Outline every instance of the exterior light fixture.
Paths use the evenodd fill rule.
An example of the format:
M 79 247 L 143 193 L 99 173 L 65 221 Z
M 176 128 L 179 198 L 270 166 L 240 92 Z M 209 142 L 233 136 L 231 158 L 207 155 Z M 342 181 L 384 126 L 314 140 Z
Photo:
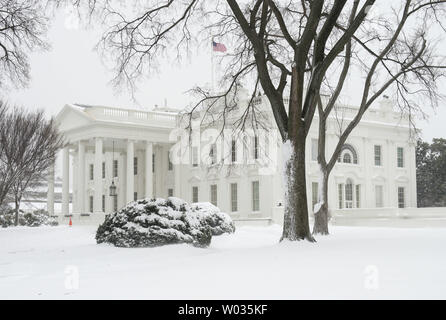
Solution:
M 109 195 L 112 197 L 117 197 L 117 188 L 115 184 L 114 183 L 114 140 L 113 143 L 113 148 L 112 159 L 113 157 L 112 164 L 112 183 L 110 187 L 109 188 Z

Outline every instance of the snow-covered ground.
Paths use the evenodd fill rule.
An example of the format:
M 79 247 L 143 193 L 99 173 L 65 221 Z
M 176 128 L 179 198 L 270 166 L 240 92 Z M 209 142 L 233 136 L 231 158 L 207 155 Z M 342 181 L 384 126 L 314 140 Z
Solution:
M 281 227 L 240 227 L 235 234 L 215 237 L 209 249 L 201 249 L 186 245 L 174 245 L 157 248 L 139 249 L 125 249 L 104 245 L 97 245 L 94 239 L 95 227 L 72 227 L 57 227 L 0 229 L 0 299 L 22 298 L 41 299 L 90 299 L 128 298 L 161 299 L 262 299 L 337 298 L 371 299 L 380 298 L 446 298 L 446 229 L 406 229 L 347 227 L 333 227 L 331 237 L 319 238 L 317 245 L 305 242 L 293 243 L 277 243 L 281 233 Z

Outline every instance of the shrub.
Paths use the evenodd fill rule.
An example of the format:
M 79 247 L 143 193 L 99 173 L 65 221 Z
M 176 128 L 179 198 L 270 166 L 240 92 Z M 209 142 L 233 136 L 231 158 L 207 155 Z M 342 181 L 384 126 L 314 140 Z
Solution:
M 117 212 L 107 216 L 103 224 L 99 226 L 96 235 L 97 243 L 109 243 L 119 247 L 154 247 L 168 244 L 187 243 L 200 247 L 207 247 L 210 243 L 213 235 L 235 232 L 234 224 L 228 215 L 220 212 L 218 208 L 209 204 L 194 204 L 190 206 L 181 199 L 171 197 L 167 199 L 146 199 L 133 202 Z
M 58 222 L 54 218 L 50 217 L 46 211 L 41 209 L 26 213 L 21 210 L 19 212 L 19 226 L 37 227 L 42 226 L 57 226 Z M 15 211 L 11 207 L 7 208 L 0 208 L 0 226 L 4 228 L 14 226 L 15 224 Z

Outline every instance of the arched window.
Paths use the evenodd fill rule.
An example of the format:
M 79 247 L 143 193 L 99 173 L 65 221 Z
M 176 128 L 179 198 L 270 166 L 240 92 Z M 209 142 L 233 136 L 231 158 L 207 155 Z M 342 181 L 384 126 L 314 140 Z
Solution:
M 341 152 L 338 158 L 338 162 L 358 164 L 358 157 L 355 149 L 350 144 L 346 144 L 342 147 Z

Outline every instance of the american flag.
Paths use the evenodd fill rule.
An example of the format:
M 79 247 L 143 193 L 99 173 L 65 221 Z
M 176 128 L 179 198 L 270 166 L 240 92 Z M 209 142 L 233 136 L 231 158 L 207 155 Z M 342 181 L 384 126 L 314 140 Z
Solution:
M 224 44 L 220 43 L 219 43 L 212 41 L 213 51 L 220 52 L 226 52 L 227 50 L 226 46 Z

